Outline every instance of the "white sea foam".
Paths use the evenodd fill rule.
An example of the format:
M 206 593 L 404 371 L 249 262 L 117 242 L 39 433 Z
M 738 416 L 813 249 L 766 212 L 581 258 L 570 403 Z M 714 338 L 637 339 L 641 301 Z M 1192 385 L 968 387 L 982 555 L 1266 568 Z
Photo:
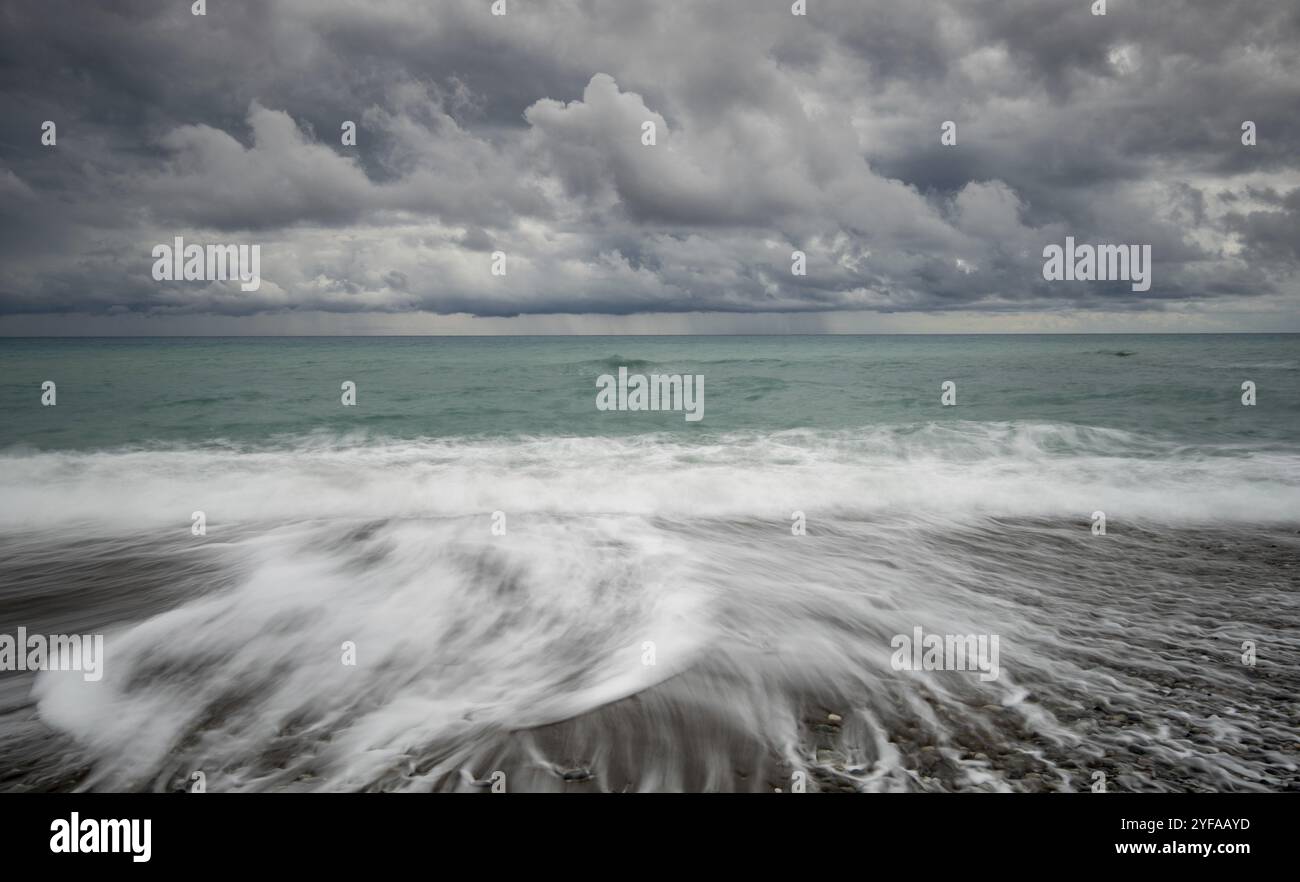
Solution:
M 1068 781 L 1060 750 L 1097 764 L 1130 744 L 1171 763 L 1202 749 L 1160 727 L 1214 733 L 1220 748 L 1286 736 L 1268 719 L 1232 720 L 1219 701 L 1151 710 L 1152 683 L 1202 676 L 1213 696 L 1241 692 L 1236 631 L 1222 634 L 1189 619 L 1195 655 L 1229 657 L 1191 675 L 1178 654 L 1134 652 L 1132 641 L 1221 603 L 1161 582 L 1160 544 L 1123 545 L 1124 524 L 1141 520 L 1218 525 L 1297 519 L 1300 460 L 1285 451 L 1182 448 L 1126 433 L 1070 426 L 965 424 L 840 433 L 795 432 L 684 443 L 671 437 L 410 441 L 298 439 L 292 447 L 182 449 L 8 456 L 0 460 L 3 525 L 28 537 L 160 530 L 160 554 L 184 557 L 200 544 L 219 560 L 229 588 L 195 587 L 168 610 L 108 635 L 103 682 L 42 675 L 34 690 L 42 720 L 74 738 L 92 762 L 84 787 L 170 787 L 203 770 L 212 789 L 424 788 L 480 777 L 507 763 L 515 785 L 538 786 L 566 758 L 536 744 L 520 749 L 510 733 L 577 717 L 638 694 L 641 709 L 620 711 L 615 730 L 575 731 L 603 786 L 649 789 L 728 785 L 740 764 L 731 742 L 757 744 L 761 754 L 867 790 L 936 786 L 918 772 L 919 750 L 962 785 L 1007 789 L 1006 753 L 1059 751 L 1041 764 Z M 890 636 L 918 627 L 936 633 L 1001 635 L 1003 672 L 995 683 L 951 672 L 922 677 L 890 667 Z M 840 703 L 843 740 L 833 750 L 810 749 L 801 705 L 809 695 Z M 1226 788 L 1267 787 L 1268 769 L 1227 752 L 1204 764 L 1205 781 Z M 1121 711 L 1144 702 L 1150 725 L 1096 732 L 1072 727 L 1055 714 Z M 685 750 L 669 736 L 684 718 L 714 734 Z M 633 778 L 613 780 L 623 743 L 638 744 Z M 1089 539 L 1087 517 L 1105 509 L 1114 537 Z M 189 512 L 207 511 L 208 536 L 189 536 Z M 808 514 L 808 536 L 790 535 L 792 511 Z M 491 534 L 491 512 L 507 512 L 506 535 Z M 357 645 L 357 665 L 341 664 L 343 642 Z M 1300 649 L 1274 636 L 1274 659 Z M 1011 747 L 1009 732 L 1032 732 L 1033 743 Z M 1095 619 L 1099 603 L 1123 614 Z
M 672 436 L 400 441 L 306 438 L 274 447 L 217 446 L 77 453 L 50 452 L 0 456 L 0 530 L 37 529 L 79 523 L 97 531 L 188 523 L 191 511 L 204 510 L 211 524 L 337 517 L 456 517 L 495 511 L 721 517 L 787 517 L 793 509 L 843 516 L 885 514 L 963 519 L 988 516 L 1083 516 L 1102 509 L 1111 517 L 1189 522 L 1288 522 L 1300 517 L 1300 451 L 1220 447 L 1189 448 L 1115 430 L 1066 425 L 969 423 L 833 432 L 796 431 L 764 435 L 731 435 L 693 444 Z

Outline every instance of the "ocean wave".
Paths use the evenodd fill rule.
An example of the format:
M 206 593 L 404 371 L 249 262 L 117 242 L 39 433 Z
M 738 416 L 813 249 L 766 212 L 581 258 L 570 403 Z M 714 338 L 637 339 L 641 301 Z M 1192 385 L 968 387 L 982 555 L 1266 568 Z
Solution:
M 32 621 L 75 607 L 89 630 L 106 627 L 103 680 L 45 671 L 31 687 L 39 727 L 0 718 L 0 731 L 27 765 L 25 786 L 165 790 L 182 788 L 201 770 L 211 790 L 475 789 L 497 769 L 508 773 L 511 790 L 565 789 L 580 781 L 605 790 L 776 789 L 804 773 L 821 789 L 1079 789 L 1104 769 L 1125 789 L 1273 789 L 1295 775 L 1296 762 L 1271 747 L 1288 740 L 1291 679 L 1271 676 L 1300 660 L 1295 604 L 1284 590 L 1300 549 L 1292 528 L 1259 528 L 1268 519 L 1296 521 L 1300 489 L 1297 453 L 1278 449 L 1188 447 L 1145 435 L 1068 424 L 954 424 L 720 436 L 688 443 L 676 436 L 399 440 L 316 434 L 256 445 L 229 444 L 74 453 L 25 452 L 0 456 L 1 549 Z M 891 639 L 921 626 L 931 633 L 999 635 L 1002 675 L 991 683 L 955 670 L 919 676 L 891 665 Z M 1237 661 L 1243 638 L 1265 645 L 1265 679 Z M 1093 537 L 1088 517 L 1106 510 L 1109 535 Z M 207 535 L 190 535 L 193 510 L 207 512 Z M 807 536 L 791 533 L 793 512 L 806 513 Z M 1177 521 L 1211 521 L 1204 529 L 1169 528 Z M 131 544 L 93 535 L 130 532 Z M 145 572 L 165 590 L 143 590 Z
M 99 762 L 89 787 L 165 789 L 188 777 L 190 768 L 205 770 L 218 789 L 259 789 L 271 781 L 284 785 L 312 772 L 335 790 L 367 786 L 388 774 L 410 774 L 415 766 L 487 732 L 554 722 L 641 691 L 679 670 L 699 643 L 695 598 L 680 577 L 682 555 L 668 537 L 598 520 L 579 523 L 535 524 L 504 541 L 466 523 L 391 521 L 356 529 L 349 525 L 300 525 L 239 538 L 222 550 L 244 575 L 224 591 L 195 592 L 177 607 L 108 636 L 104 681 L 95 684 L 55 675 L 41 678 L 33 691 L 44 722 L 75 737 L 80 748 Z M 640 664 L 641 644 L 651 634 L 663 659 L 656 667 Z M 346 643 L 355 649 L 355 664 L 344 664 Z
M 990 516 L 1085 517 L 1100 509 L 1113 519 L 1185 522 L 1290 522 L 1300 519 L 1300 451 L 1271 445 L 1189 445 L 1114 429 L 1065 424 L 924 423 L 846 431 L 801 430 L 707 436 L 693 441 L 670 435 L 395 440 L 363 435 L 337 436 L 322 434 L 287 437 L 256 445 L 217 442 L 196 446 L 158 446 L 91 452 L 10 451 L 0 456 L 0 529 L 11 531 L 72 525 L 109 532 L 188 522 L 192 511 L 203 510 L 212 524 L 346 517 L 459 517 L 500 512 L 621 513 L 642 516 L 788 518 L 794 509 L 838 516 L 889 516 L 965 519 Z
M 604 358 L 579 362 L 580 367 L 596 367 L 605 372 L 617 371 L 619 367 L 624 367 L 631 371 L 653 367 L 655 362 L 646 359 L 632 358 L 616 354 Z

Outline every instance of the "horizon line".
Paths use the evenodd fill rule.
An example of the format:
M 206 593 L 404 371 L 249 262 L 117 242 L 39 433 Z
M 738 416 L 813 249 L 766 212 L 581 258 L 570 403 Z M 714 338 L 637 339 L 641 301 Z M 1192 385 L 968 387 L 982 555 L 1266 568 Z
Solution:
M 259 334 L 253 333 L 231 334 L 0 334 L 0 340 L 113 339 L 328 339 L 334 338 L 349 339 L 379 338 L 383 339 L 530 338 L 575 338 L 660 337 L 683 338 L 748 337 L 949 337 L 1122 336 L 1227 336 L 1300 335 L 1300 331 L 1275 330 L 1271 331 L 1019 331 L 925 332 L 880 331 L 874 332 L 696 333 L 521 333 L 486 334 L 476 333 L 444 334 Z

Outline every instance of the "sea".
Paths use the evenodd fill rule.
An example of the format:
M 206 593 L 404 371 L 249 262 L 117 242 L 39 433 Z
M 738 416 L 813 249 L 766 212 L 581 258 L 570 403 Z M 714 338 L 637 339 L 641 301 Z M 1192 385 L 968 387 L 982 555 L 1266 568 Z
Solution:
M 1300 780 L 1300 335 L 1245 334 L 620 337 L 0 338 L 0 634 L 103 635 L 102 671 L 0 669 L 0 791 L 954 791 L 1296 791 Z M 598 383 L 625 372 L 700 377 L 703 414 L 598 409 Z M 899 665 L 898 641 L 918 633 L 997 638 L 998 673 Z

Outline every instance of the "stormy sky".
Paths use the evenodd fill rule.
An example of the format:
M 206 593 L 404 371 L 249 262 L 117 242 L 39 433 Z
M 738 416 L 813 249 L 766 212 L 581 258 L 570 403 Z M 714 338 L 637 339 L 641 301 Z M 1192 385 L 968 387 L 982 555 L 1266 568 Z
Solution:
M 790 0 L 506 0 L 507 15 L 492 16 L 490 0 L 207 0 L 207 16 L 192 16 L 190 0 L 0 2 L 0 333 L 436 333 L 1111 330 L 1300 330 L 1300 5 L 1269 0 L 1109 0 L 1105 17 L 1091 14 L 1092 0 L 807 0 L 807 16 L 792 16 Z M 1042 249 L 1071 235 L 1081 242 L 1150 244 L 1154 262 L 1151 290 L 1136 293 L 1128 283 L 1044 281 Z M 262 287 L 250 293 L 234 282 L 154 281 L 152 247 L 178 236 L 195 243 L 260 244 Z M 794 249 L 807 253 L 807 275 L 790 273 Z M 43 121 L 57 123 L 57 145 L 41 145 Z M 492 251 L 506 252 L 506 276 L 491 274 Z M 356 122 L 357 146 L 341 144 L 341 124 Z M 956 146 L 940 144 L 941 124 L 956 122 Z M 1244 120 L 1256 123 L 1256 145 L 1241 144 Z M 656 145 L 642 145 L 644 122 L 656 123 Z

